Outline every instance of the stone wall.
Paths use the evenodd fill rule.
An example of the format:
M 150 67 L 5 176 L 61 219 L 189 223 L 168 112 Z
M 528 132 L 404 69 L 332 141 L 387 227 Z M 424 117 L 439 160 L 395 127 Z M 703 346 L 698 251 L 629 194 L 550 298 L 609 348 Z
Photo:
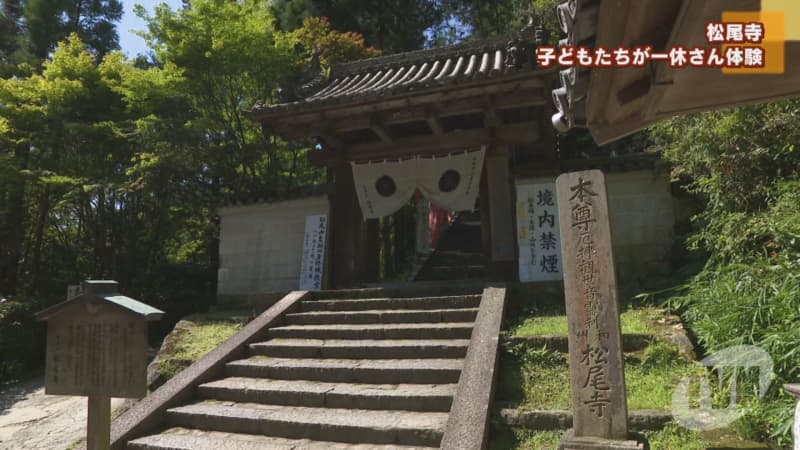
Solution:
M 218 212 L 221 222 L 220 241 L 220 268 L 218 272 L 218 303 L 243 303 L 249 294 L 261 292 L 285 292 L 298 289 L 306 216 L 320 214 L 329 214 L 329 202 L 327 196 L 318 196 L 273 203 L 223 207 Z

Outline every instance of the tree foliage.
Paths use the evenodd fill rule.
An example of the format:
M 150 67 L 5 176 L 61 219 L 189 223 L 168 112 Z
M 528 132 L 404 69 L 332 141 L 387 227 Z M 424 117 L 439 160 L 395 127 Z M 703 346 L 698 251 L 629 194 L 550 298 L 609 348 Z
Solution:
M 438 0 L 344 0 L 340 1 L 320 0 L 281 0 L 273 3 L 272 9 L 280 20 L 279 25 L 281 29 L 289 31 L 297 28 L 303 24 L 304 19 L 315 16 L 328 18 L 333 29 L 342 32 L 353 32 L 363 36 L 367 45 L 381 50 L 386 53 L 394 53 L 422 48 L 426 41 L 425 31 L 443 20 L 443 11 Z
M 266 134 L 244 114 L 256 101 L 273 103 L 280 83 L 303 69 L 315 50 L 321 50 L 324 64 L 377 54 L 358 34 L 332 31 L 326 19 L 308 18 L 299 29 L 288 32 L 277 30 L 270 8 L 262 1 L 197 0 L 177 11 L 162 5 L 149 14 L 139 7 L 138 12 L 146 21 L 148 29 L 142 32 L 153 50 L 150 59 L 129 60 L 121 52 L 109 51 L 117 46 L 114 2 L 63 3 L 40 0 L 27 2 L 15 20 L 0 23 L 0 33 L 10 34 L 4 27 L 18 26 L 29 38 L 16 47 L 3 40 L 2 56 L 7 76 L 0 79 L 0 298 L 12 299 L 2 311 L 23 311 L 22 316 L 63 298 L 65 286 L 87 278 L 114 278 L 126 293 L 163 308 L 177 318 L 214 300 L 218 261 L 218 225 L 215 209 L 231 199 L 261 198 L 320 181 L 323 173 L 310 166 L 303 154 L 309 145 L 302 142 L 287 142 Z M 0 367 L 0 377 L 23 358 L 7 353 L 23 328 L 0 326 L 0 356 L 10 364 Z M 28 45 L 43 59 L 14 60 L 11 54 Z M 68 29 L 75 30 L 57 45 L 51 45 Z M 44 11 L 61 11 L 50 17 Z
M 72 33 L 76 33 L 85 44 L 100 57 L 111 51 L 119 48 L 119 38 L 114 24 L 121 19 L 123 14 L 123 7 L 120 0 L 26 0 L 24 9 L 25 27 L 27 31 L 27 38 L 33 54 L 39 58 L 46 58 L 58 43 Z

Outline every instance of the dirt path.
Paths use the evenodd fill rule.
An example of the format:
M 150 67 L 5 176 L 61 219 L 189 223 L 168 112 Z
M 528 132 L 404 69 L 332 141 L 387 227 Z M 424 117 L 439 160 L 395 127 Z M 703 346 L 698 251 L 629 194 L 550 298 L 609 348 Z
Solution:
M 44 395 L 44 377 L 34 379 L 4 387 L 0 391 L 0 449 L 7 450 L 36 449 L 59 450 L 66 449 L 84 436 L 87 416 L 87 398 L 81 397 Z M 112 409 L 121 404 L 123 399 L 112 399 Z

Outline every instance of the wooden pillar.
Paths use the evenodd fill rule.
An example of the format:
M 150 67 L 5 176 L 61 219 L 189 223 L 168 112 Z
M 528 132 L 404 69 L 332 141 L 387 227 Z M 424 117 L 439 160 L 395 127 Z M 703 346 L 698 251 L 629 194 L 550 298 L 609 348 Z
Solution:
M 491 245 L 490 276 L 494 279 L 509 281 L 517 279 L 517 257 L 514 202 L 512 188 L 512 176 L 510 168 L 510 159 L 507 147 L 503 146 L 496 146 L 487 153 L 485 161 L 485 168 L 489 205 L 489 213 Z
M 377 281 L 380 277 L 380 265 L 379 228 L 379 219 L 369 219 L 364 222 L 362 220 L 361 227 L 363 229 L 362 238 L 362 249 L 360 261 L 361 271 L 361 280 L 365 282 L 372 282 Z
M 331 278 L 333 287 L 338 288 L 354 285 L 360 281 L 361 253 L 362 240 L 361 233 L 363 221 L 355 190 L 355 186 L 351 166 L 345 161 L 341 161 L 331 168 L 334 172 L 333 189 L 331 197 L 331 225 L 332 229 L 331 262 Z
M 87 435 L 87 450 L 108 450 L 110 447 L 110 424 L 111 418 L 110 401 L 110 397 L 106 396 L 88 395 L 88 402 Z
M 490 206 L 489 195 L 486 171 L 486 163 L 484 160 L 484 167 L 483 167 L 479 190 L 479 202 L 481 225 L 481 232 L 482 248 L 483 254 L 487 263 L 491 262 L 492 256 L 490 210 Z
M 556 111 L 552 103 L 550 103 L 540 108 L 539 119 L 539 126 L 541 137 L 539 145 L 545 161 L 554 161 L 558 159 L 557 136 L 555 129 L 552 125 L 551 118 Z

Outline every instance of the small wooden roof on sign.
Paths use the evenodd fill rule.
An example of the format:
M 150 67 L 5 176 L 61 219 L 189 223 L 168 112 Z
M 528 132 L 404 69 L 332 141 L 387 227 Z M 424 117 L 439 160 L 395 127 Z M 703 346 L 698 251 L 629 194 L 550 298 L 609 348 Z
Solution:
M 57 304 L 39 312 L 35 315 L 38 321 L 45 321 L 50 319 L 67 307 L 86 300 L 93 297 L 96 299 L 104 301 L 126 312 L 140 316 L 146 321 L 160 320 L 163 316 L 164 312 L 151 306 L 118 293 L 118 282 L 111 280 L 88 280 L 82 283 L 83 291 L 82 293 L 63 302 Z

